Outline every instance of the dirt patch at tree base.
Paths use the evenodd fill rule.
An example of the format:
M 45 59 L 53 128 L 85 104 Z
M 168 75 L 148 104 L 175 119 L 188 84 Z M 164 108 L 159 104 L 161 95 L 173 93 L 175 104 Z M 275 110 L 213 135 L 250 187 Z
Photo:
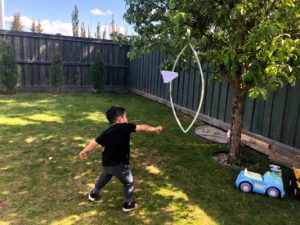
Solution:
M 225 152 L 221 151 L 223 152 L 218 152 L 214 153 L 213 158 L 217 163 L 223 166 L 226 166 L 231 167 L 235 169 L 240 169 L 249 168 L 247 169 L 255 168 L 259 168 L 260 166 L 260 164 L 258 163 L 253 162 L 253 161 L 241 158 L 237 161 L 233 163 L 229 162 L 228 157 L 228 152 Z

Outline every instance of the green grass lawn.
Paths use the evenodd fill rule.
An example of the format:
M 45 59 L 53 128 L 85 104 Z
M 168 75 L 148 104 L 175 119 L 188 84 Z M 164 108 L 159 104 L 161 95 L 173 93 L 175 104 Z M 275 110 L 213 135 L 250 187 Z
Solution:
M 299 224 L 300 218 L 299 210 L 300 202 L 294 199 L 288 191 L 286 199 L 273 199 L 257 194 L 243 194 L 233 186 L 239 170 L 220 166 L 212 159 L 215 152 L 226 150 L 226 146 L 206 142 L 200 139 L 191 132 L 183 134 L 177 125 L 170 108 L 135 95 L 107 94 L 96 95 L 84 94 L 64 94 L 60 95 L 42 94 L 17 94 L 12 96 L 0 95 L 0 225 L 13 224 L 31 225 L 36 224 L 64 225 L 71 224 L 138 224 L 220 224 L 237 225 L 256 224 L 269 225 Z M 87 194 L 93 186 L 100 170 L 101 154 L 100 148 L 90 154 L 87 161 L 80 160 L 78 154 L 87 143 L 108 127 L 104 112 L 112 105 L 122 105 L 127 109 L 129 120 L 134 123 L 146 123 L 150 125 L 161 125 L 165 128 L 161 134 L 137 133 L 131 136 L 132 155 L 131 164 L 135 182 L 135 198 L 140 208 L 128 214 L 122 213 L 123 193 L 121 184 L 114 178 L 104 189 L 98 202 L 92 203 L 87 200 Z M 268 162 L 264 156 L 244 148 L 241 155 L 260 165 L 251 171 L 262 173 L 268 169 Z M 286 182 L 289 171 L 286 169 L 282 172 Z

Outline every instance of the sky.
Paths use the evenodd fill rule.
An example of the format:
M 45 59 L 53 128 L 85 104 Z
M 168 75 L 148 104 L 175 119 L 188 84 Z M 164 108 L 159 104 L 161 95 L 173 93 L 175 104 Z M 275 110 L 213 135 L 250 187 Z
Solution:
M 61 33 L 59 34 L 72 36 L 72 13 L 76 4 L 79 12 L 79 28 L 84 21 L 85 28 L 90 27 L 92 36 L 94 36 L 98 22 L 100 22 L 101 32 L 105 29 L 109 29 L 113 17 L 116 25 L 121 33 L 125 33 L 132 34 L 132 26 L 128 25 L 123 16 L 126 11 L 126 4 L 124 0 L 4 0 L 5 18 L 5 29 L 9 30 L 11 26 L 11 22 L 14 14 L 20 13 L 24 31 L 30 31 L 32 21 L 36 21 L 40 20 L 43 29 L 43 33 L 54 34 Z

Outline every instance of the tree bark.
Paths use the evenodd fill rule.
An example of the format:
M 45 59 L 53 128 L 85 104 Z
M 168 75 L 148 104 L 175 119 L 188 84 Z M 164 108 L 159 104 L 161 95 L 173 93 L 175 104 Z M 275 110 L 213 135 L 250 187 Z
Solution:
M 235 85 L 234 96 L 232 108 L 232 117 L 231 128 L 229 146 L 229 151 L 228 160 L 231 164 L 232 163 L 236 162 L 240 157 L 240 148 L 239 150 L 241 139 L 241 134 L 243 122 L 244 105 L 245 101 L 245 95 L 246 91 L 245 90 L 240 88 L 239 85 Z

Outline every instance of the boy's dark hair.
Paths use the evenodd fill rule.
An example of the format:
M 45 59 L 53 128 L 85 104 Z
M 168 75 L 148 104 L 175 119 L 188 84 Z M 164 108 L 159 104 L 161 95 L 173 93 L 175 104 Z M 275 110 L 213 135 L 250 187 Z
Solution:
M 122 116 L 125 114 L 126 110 L 125 108 L 116 106 L 111 106 L 106 112 L 106 117 L 108 121 L 109 121 L 111 125 L 112 124 L 116 121 L 117 117 Z

